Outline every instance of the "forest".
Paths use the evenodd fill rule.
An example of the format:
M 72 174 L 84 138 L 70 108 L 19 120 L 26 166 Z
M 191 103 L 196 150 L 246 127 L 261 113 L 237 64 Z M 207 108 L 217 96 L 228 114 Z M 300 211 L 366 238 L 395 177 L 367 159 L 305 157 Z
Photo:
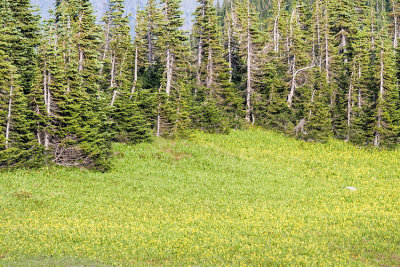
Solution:
M 181 139 L 196 131 L 221 134 L 253 125 L 281 132 L 309 142 L 325 142 L 334 138 L 361 146 L 392 149 L 400 144 L 400 77 L 399 34 L 400 1 L 396 0 L 225 0 L 217 5 L 211 0 L 198 0 L 191 31 L 184 31 L 180 0 L 150 0 L 136 15 L 135 23 L 131 23 L 125 11 L 124 0 L 109 0 L 108 10 L 99 23 L 89 0 L 56 0 L 49 19 L 42 20 L 28 0 L 0 0 L 0 169 L 35 167 L 49 164 L 84 167 L 102 171 L 110 170 L 113 142 L 135 144 L 152 141 L 156 137 Z

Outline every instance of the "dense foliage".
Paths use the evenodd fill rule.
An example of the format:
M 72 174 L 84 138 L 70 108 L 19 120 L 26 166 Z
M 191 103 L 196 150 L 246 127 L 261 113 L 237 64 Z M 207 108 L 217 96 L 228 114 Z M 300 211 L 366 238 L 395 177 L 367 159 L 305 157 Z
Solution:
M 394 147 L 399 144 L 400 121 L 400 60 L 398 54 L 400 1 L 301 0 L 223 0 L 215 7 L 212 0 L 199 0 L 191 33 L 183 30 L 181 0 L 149 0 L 144 8 L 137 13 L 135 26 L 131 24 L 125 10 L 125 0 L 110 0 L 108 9 L 101 23 L 97 23 L 90 0 L 56 0 L 50 18 L 41 24 L 28 0 L 0 0 L 0 168 L 39 166 L 51 162 L 66 166 L 82 166 L 102 170 L 108 170 L 112 141 L 134 143 L 149 141 L 152 135 L 173 138 L 185 136 L 194 129 L 210 132 L 223 133 L 240 128 L 247 123 L 281 131 L 309 141 L 325 141 L 333 137 L 357 144 L 379 147 Z

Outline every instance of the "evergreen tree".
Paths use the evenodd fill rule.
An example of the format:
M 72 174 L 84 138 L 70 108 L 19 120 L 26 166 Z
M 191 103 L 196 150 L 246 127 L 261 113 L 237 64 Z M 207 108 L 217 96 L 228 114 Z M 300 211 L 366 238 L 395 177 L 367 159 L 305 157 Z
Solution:
M 30 51 L 25 45 L 31 41 L 29 37 L 25 35 L 25 32 L 21 32 L 21 23 L 12 11 L 10 1 L 2 0 L 0 3 L 0 35 L 1 39 L 0 44 L 0 133 L 0 168 L 23 167 L 32 167 L 37 166 L 42 162 L 43 158 L 42 150 L 35 138 L 33 129 L 34 124 L 32 112 L 29 109 L 27 96 L 25 94 L 23 84 L 29 89 L 30 72 L 25 66 L 20 66 L 24 59 L 16 47 L 21 45 L 20 49 L 26 49 Z M 29 13 L 29 6 L 27 6 L 25 11 L 22 7 L 20 12 Z M 34 67 L 35 61 L 31 57 L 32 62 Z M 35 55 L 28 53 L 29 57 Z
M 393 146 L 399 142 L 399 113 L 397 104 L 399 101 L 399 92 L 395 73 L 394 60 L 394 56 L 392 52 L 392 45 L 391 40 L 387 37 L 387 33 L 383 28 L 379 33 L 379 44 L 378 48 L 380 52 L 379 55 L 379 71 L 377 71 L 379 84 L 377 86 L 376 94 L 377 98 L 375 100 L 373 114 L 373 122 L 372 126 L 373 134 L 373 144 L 375 147 L 386 146 Z
M 110 141 L 110 136 L 108 132 L 105 97 L 99 86 L 101 65 L 99 59 L 98 49 L 100 42 L 100 29 L 95 23 L 95 19 L 90 2 L 85 0 L 75 1 L 56 1 L 55 19 L 50 21 L 43 42 L 41 64 L 42 71 L 38 72 L 44 79 L 37 78 L 35 100 L 45 102 L 37 105 L 40 112 L 40 106 L 45 106 L 45 111 L 41 113 L 45 125 L 40 125 L 38 131 L 44 145 L 55 163 L 66 166 L 82 166 L 104 170 L 109 169 Z
M 245 1 L 237 3 L 236 9 L 240 38 L 239 48 L 242 64 L 242 68 L 245 69 L 245 74 L 242 80 L 245 85 L 243 85 L 245 93 L 245 99 L 246 113 L 245 118 L 248 123 L 255 123 L 256 121 L 253 104 L 254 100 L 254 94 L 256 90 L 256 85 L 255 74 L 258 68 L 256 59 L 260 52 L 261 45 L 260 43 L 261 39 L 260 26 L 258 16 L 249 0 L 245 0 Z
M 183 25 L 182 12 L 180 9 L 181 4 L 181 0 L 163 0 L 160 2 L 162 10 L 162 21 L 159 36 L 159 51 L 160 65 L 163 72 L 157 100 L 158 104 L 157 107 L 156 132 L 156 136 L 177 136 L 184 132 L 190 124 L 189 113 L 186 108 L 189 100 L 188 86 L 190 86 L 189 77 L 187 70 L 187 63 L 189 60 L 187 38 L 185 32 L 181 29 Z
M 214 132 L 222 132 L 227 130 L 228 126 L 238 126 L 238 122 L 237 118 L 241 115 L 240 104 L 240 97 L 236 94 L 234 86 L 230 78 L 229 66 L 224 57 L 225 52 L 221 41 L 220 30 L 217 23 L 217 14 L 212 2 L 208 0 L 199 0 L 199 6 L 195 14 L 196 19 L 193 31 L 193 37 L 195 45 L 196 73 L 195 101 L 197 104 L 192 112 L 194 125 L 201 125 L 201 129 Z
M 131 60 L 137 52 L 133 50 L 132 42 L 130 32 L 129 19 L 125 14 L 124 0 L 111 0 L 109 3 L 109 8 L 103 20 L 106 24 L 105 39 L 103 58 L 106 66 L 103 70 L 106 78 L 104 88 L 106 94 L 111 95 L 110 104 L 110 114 L 113 124 L 112 129 L 115 140 L 133 143 L 148 140 L 150 136 L 148 126 L 145 122 L 143 116 L 132 98 L 134 91 L 132 88 L 136 86 L 137 80 L 135 77 L 132 81 L 132 72 L 136 72 L 135 67 L 138 63 Z

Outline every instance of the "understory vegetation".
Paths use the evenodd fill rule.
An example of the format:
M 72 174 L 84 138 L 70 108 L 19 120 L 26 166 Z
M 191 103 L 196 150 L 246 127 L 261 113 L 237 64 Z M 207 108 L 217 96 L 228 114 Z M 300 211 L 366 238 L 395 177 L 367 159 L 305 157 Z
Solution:
M 186 140 L 157 139 L 154 143 L 145 143 L 134 146 L 114 144 L 113 168 L 107 173 L 59 167 L 45 167 L 38 170 L 20 170 L 2 173 L 0 177 L 0 265 L 13 266 L 61 266 L 82 265 L 86 266 L 131 265 L 141 266 L 156 265 L 182 266 L 197 265 L 213 266 L 220 265 L 244 266 L 289 265 L 330 266 L 394 266 L 400 264 L 400 237 L 398 233 L 400 222 L 400 178 L 400 151 L 381 151 L 356 147 L 342 141 L 332 140 L 324 144 L 308 143 L 269 131 L 251 129 L 247 131 L 234 131 L 229 135 L 219 135 L 196 132 Z M 355 187 L 355 191 L 347 190 L 348 186 Z

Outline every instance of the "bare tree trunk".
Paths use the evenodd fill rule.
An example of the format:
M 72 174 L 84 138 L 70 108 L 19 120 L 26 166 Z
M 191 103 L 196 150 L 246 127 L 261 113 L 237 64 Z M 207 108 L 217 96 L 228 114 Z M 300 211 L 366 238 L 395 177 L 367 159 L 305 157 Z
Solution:
M 82 72 L 83 70 L 84 54 L 84 53 L 81 47 L 79 47 L 79 69 L 78 67 L 79 72 Z
M 233 58 L 232 51 L 232 47 L 233 31 L 235 27 L 236 23 L 235 22 L 235 15 L 233 7 L 233 1 L 231 0 L 230 3 L 231 14 L 230 15 L 230 22 L 228 26 L 228 57 L 229 69 L 230 77 L 229 82 L 232 82 L 233 78 L 233 61 L 232 56 Z
M 113 107 L 115 103 L 117 96 L 119 93 L 117 90 L 114 90 L 113 93 L 112 102 L 111 100 L 110 106 L 112 106 Z
M 161 107 L 162 105 L 161 100 L 158 104 L 157 109 L 157 121 L 156 132 L 156 136 L 159 137 L 161 136 Z M 161 86 L 159 89 L 159 93 L 161 93 Z
M 353 109 L 352 111 L 353 105 L 353 100 L 352 100 L 354 88 L 354 78 L 353 80 L 355 70 L 355 66 L 353 63 L 353 68 L 350 79 L 350 83 L 348 92 L 347 101 L 347 132 L 346 141 L 350 141 L 350 130 L 352 123 L 352 115 Z
M 173 58 L 171 54 L 170 50 L 168 47 L 167 54 L 167 60 L 166 73 L 167 77 L 166 86 L 166 93 L 169 97 L 171 90 L 172 85 L 173 71 Z
M 44 103 L 47 108 L 47 73 L 47 60 L 44 61 L 43 79 L 43 89 Z M 39 129 L 37 132 L 37 136 L 39 144 L 42 144 L 41 137 Z M 38 106 L 36 111 L 38 115 L 40 112 L 40 110 Z M 46 135 L 46 131 L 44 131 L 44 135 Z M 36 124 L 39 126 L 39 123 Z
M 297 89 L 296 78 L 298 74 L 306 70 L 314 67 L 314 65 L 311 65 L 300 69 L 296 71 L 295 70 L 295 63 L 293 63 L 292 70 L 292 74 L 291 89 L 289 94 L 287 98 L 287 102 L 289 107 L 292 107 L 294 94 L 295 94 L 295 90 Z M 295 58 L 294 56 L 294 60 L 295 62 Z
M 51 94 L 50 89 L 51 79 L 51 75 L 50 71 L 45 68 L 44 75 L 44 97 L 47 116 L 50 116 L 51 112 Z M 45 130 L 44 133 L 44 145 L 47 150 L 49 146 L 49 136 L 47 130 Z M 47 71 L 47 76 L 46 74 Z
M 341 29 L 340 33 L 339 31 L 340 39 L 340 44 L 339 46 L 342 51 L 342 52 L 345 56 L 344 58 L 344 62 L 347 63 L 348 61 L 348 59 L 346 55 L 347 51 L 347 44 L 346 31 L 343 29 Z
M 296 57 L 297 56 L 293 55 L 293 59 L 292 59 L 290 68 L 292 73 L 291 88 L 290 92 L 287 98 L 288 105 L 291 109 L 293 102 L 293 98 L 295 93 L 296 87 L 297 89 L 296 82 Z
M 6 150 L 9 146 L 9 140 L 11 124 L 11 120 L 12 106 L 13 89 L 13 77 L 11 80 L 10 89 L 9 98 L 8 113 L 7 117 L 6 132 L 5 139 L 6 137 L 5 145 L 6 143 Z
M 116 58 L 115 53 L 113 50 L 111 53 L 111 71 L 110 76 L 111 74 L 110 81 L 110 88 L 114 88 L 115 86 L 115 72 Z
M 383 42 L 383 38 L 381 36 L 381 46 L 382 46 L 380 54 L 380 66 L 381 64 L 380 73 L 380 87 L 378 101 L 378 111 L 377 126 L 377 130 L 375 133 L 374 144 L 375 148 L 380 146 L 380 142 L 381 136 L 379 131 L 382 127 L 382 113 L 383 113 L 381 105 L 383 101 L 384 93 L 384 52 L 383 48 L 384 44 Z
M 207 48 L 209 49 L 208 57 L 207 72 L 207 88 L 210 88 L 213 82 L 213 77 L 214 73 L 213 66 L 213 59 L 212 50 L 211 48 Z
M 232 82 L 233 76 L 232 58 L 232 40 L 231 25 L 229 22 L 228 29 L 228 57 L 229 75 L 229 82 Z
M 399 36 L 398 29 L 398 18 L 396 14 L 394 17 L 394 32 L 395 30 L 394 37 L 394 45 L 393 45 L 395 49 L 398 47 L 398 34 Z
M 48 103 L 47 101 L 48 96 L 47 89 L 48 91 L 47 83 L 48 79 L 47 78 L 47 63 L 45 60 L 44 64 L 43 77 L 43 87 L 44 103 L 47 111 L 47 107 Z
M 276 16 L 274 20 L 273 34 L 274 50 L 275 53 L 279 53 L 279 41 L 280 37 L 279 28 L 278 22 L 279 23 L 280 14 L 282 1 L 280 0 L 278 0 L 278 11 Z
M 159 137 L 161 136 L 161 120 L 160 111 L 160 107 L 161 103 L 159 103 L 158 108 L 157 123 L 157 129 L 156 136 Z
M 200 36 L 198 47 L 198 51 L 197 66 L 197 73 L 196 77 L 197 85 L 200 86 L 201 86 L 201 74 L 202 56 L 203 51 L 202 42 L 202 37 Z
M 252 109 L 251 98 L 253 89 L 252 88 L 252 42 L 250 30 L 251 23 L 250 18 L 250 4 L 249 0 L 247 0 L 247 75 L 246 104 L 246 116 L 245 118 L 248 123 L 252 122 L 251 121 Z
M 321 5 L 320 0 L 317 0 L 316 4 L 317 22 L 317 38 L 318 56 L 318 65 L 320 70 L 321 70 L 322 64 L 321 44 L 321 33 L 320 16 L 320 10 L 321 8 L 320 3 Z
M 330 83 L 330 66 L 329 47 L 329 36 L 328 17 L 328 8 L 329 7 L 325 6 L 324 15 L 325 19 L 324 17 L 325 23 L 324 21 L 325 27 L 325 65 L 326 79 L 329 85 Z
M 200 30 L 199 36 L 200 34 L 198 46 L 197 66 L 197 73 L 196 78 L 198 87 L 199 86 L 201 86 L 201 68 L 202 64 L 203 46 L 202 31 Z M 201 20 L 204 18 L 205 14 L 205 4 L 204 0 L 202 2 L 202 7 Z
M 131 89 L 131 93 L 130 100 L 133 96 L 133 95 L 135 92 L 138 79 L 138 48 L 136 44 L 135 46 L 135 54 L 134 71 L 134 80 L 133 85 Z
M 361 85 L 358 90 L 358 108 L 362 108 L 362 98 Z M 358 69 L 358 79 L 361 80 L 362 73 L 361 64 L 361 56 L 360 54 L 360 59 Z

